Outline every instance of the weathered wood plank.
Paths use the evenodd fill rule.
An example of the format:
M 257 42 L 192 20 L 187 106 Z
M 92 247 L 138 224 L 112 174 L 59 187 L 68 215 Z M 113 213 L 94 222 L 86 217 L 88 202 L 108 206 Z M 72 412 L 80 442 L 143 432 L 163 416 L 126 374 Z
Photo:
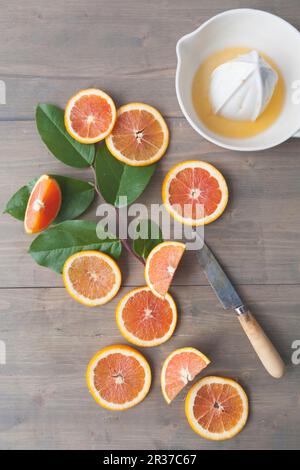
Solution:
M 230 8 L 249 7 L 249 0 L 213 0 L 208 3 L 195 0 L 184 2 L 171 0 L 148 2 L 130 0 L 125 2 L 116 0 L 108 1 L 91 0 L 87 2 L 54 0 L 51 2 L 35 0 L 24 2 L 13 0 L 2 5 L 0 22 L 3 39 L 0 45 L 0 74 L 9 74 L 40 76 L 72 76 L 97 77 L 106 74 L 121 76 L 128 73 L 143 73 L 152 70 L 167 70 L 175 65 L 175 45 L 178 38 L 192 30 L 213 15 Z M 267 10 L 281 15 L 296 26 L 300 26 L 300 16 L 298 12 L 298 0 L 279 2 L 272 0 L 253 0 L 250 6 Z
M 191 31 L 214 14 L 230 8 L 249 7 L 248 0 L 211 0 L 208 5 L 197 0 L 186 2 L 170 0 L 147 3 L 134 0 L 124 2 L 115 0 L 110 2 L 93 0 L 86 3 L 70 0 L 66 4 L 60 0 L 55 0 L 51 2 L 31 0 L 29 4 L 13 0 L 2 6 L 0 22 L 3 38 L 0 42 L 0 78 L 6 82 L 7 90 L 7 106 L 0 106 L 0 119 L 33 119 L 36 103 L 40 101 L 54 102 L 63 105 L 71 94 L 84 87 L 96 86 L 107 90 L 120 103 L 139 100 L 148 102 L 159 108 L 168 116 L 181 116 L 174 89 L 174 80 L 176 64 L 175 44 L 182 35 Z M 300 28 L 300 16 L 298 12 L 298 0 L 291 0 L 274 4 L 274 0 L 252 1 L 254 8 L 261 8 L 282 16 L 296 26 Z
M 230 8 L 249 7 L 265 9 L 283 17 L 300 28 L 299 0 L 251 0 L 213 0 L 209 2 L 172 0 L 145 2 L 135 0 L 121 1 L 33 0 L 22 2 L 12 0 L 1 5 L 0 26 L 0 77 L 7 85 L 7 104 L 0 107 L 0 209 L 15 190 L 33 177 L 43 173 L 59 173 L 89 180 L 89 171 L 77 171 L 63 166 L 50 156 L 38 137 L 33 120 L 37 102 L 45 101 L 63 105 L 74 91 L 87 86 L 101 86 L 113 95 L 117 103 L 140 100 L 158 107 L 168 119 L 172 134 L 169 152 L 160 165 L 151 185 L 139 201 L 148 204 L 160 201 L 160 189 L 164 175 L 171 166 L 185 159 L 202 158 L 218 166 L 227 178 L 230 188 L 230 204 L 224 216 L 206 229 L 206 237 L 255 313 L 280 350 L 288 366 L 284 380 L 274 381 L 263 370 L 234 317 L 223 311 L 204 277 L 195 263 L 193 253 L 187 254 L 176 276 L 173 292 L 180 309 L 179 324 L 172 339 L 163 346 L 143 351 L 150 361 L 154 374 L 152 390 L 144 403 L 126 413 L 112 414 L 97 407 L 87 392 L 84 376 L 87 362 L 96 350 L 108 344 L 123 341 L 115 324 L 114 314 L 116 303 L 126 288 L 108 305 L 96 311 L 85 309 L 67 296 L 59 276 L 34 264 L 26 251 L 30 239 L 22 232 L 22 225 L 5 215 L 0 215 L 0 310 L 1 316 L 0 339 L 7 345 L 7 365 L 0 365 L 0 449 L 17 448 L 164 449 L 295 449 L 300 447 L 299 378 L 300 368 L 291 364 L 291 343 L 299 337 L 300 230 L 299 209 L 299 181 L 300 175 L 299 142 L 295 139 L 267 152 L 244 154 L 222 150 L 200 138 L 181 117 L 174 90 L 174 77 L 176 65 L 175 44 L 179 38 L 216 13 Z M 199 439 L 189 427 L 184 416 L 184 392 L 170 407 L 166 406 L 160 392 L 159 375 L 161 363 L 171 350 L 186 345 L 195 345 L 213 360 L 208 372 L 237 378 L 246 389 L 250 397 L 251 411 L 249 422 L 242 434 L 232 441 L 215 444 Z M 132 286 L 144 284 L 143 268 L 134 260 L 124 255 L 121 261 L 124 285 Z M 85 216 L 95 218 L 96 203 Z
M 293 284 L 300 282 L 300 222 L 298 214 L 299 184 L 300 177 L 299 142 L 295 138 L 275 149 L 260 153 L 243 154 L 222 150 L 200 138 L 183 119 L 170 119 L 169 123 L 172 137 L 169 151 L 160 164 L 150 185 L 139 200 L 149 207 L 151 203 L 161 202 L 161 186 L 165 174 L 173 165 L 185 159 L 204 159 L 216 165 L 224 174 L 229 184 L 230 192 L 230 203 L 222 218 L 205 228 L 206 239 L 219 256 L 235 282 L 242 284 L 274 283 Z M 38 135 L 33 122 L 2 122 L 0 126 L 0 138 L 2 150 L 2 157 L 0 163 L 0 207 L 4 208 L 6 202 L 14 191 L 32 178 L 43 173 L 59 173 L 83 178 L 87 180 L 91 178 L 89 170 L 78 171 L 64 166 L 50 155 Z M 0 283 L 2 287 L 33 286 L 61 286 L 61 279 L 48 270 L 37 266 L 26 252 L 28 246 L 32 238 L 24 234 L 22 224 L 7 215 L 1 215 L 0 220 L 1 231 L 0 250 L 2 265 L 0 276 Z M 207 284 L 196 264 L 192 253 L 188 253 L 176 278 L 176 284 Z M 135 259 L 124 256 L 122 263 L 125 285 L 139 285 L 144 283 L 141 267 Z M 96 202 L 85 217 L 95 218 Z
M 96 406 L 85 386 L 85 371 L 87 363 L 94 352 L 108 344 L 124 342 L 115 324 L 114 311 L 117 299 L 100 309 L 91 311 L 73 301 L 63 289 L 5 289 L 0 292 L 1 333 L 0 339 L 6 341 L 7 351 L 7 364 L 0 367 L 0 448 L 54 448 L 115 449 L 119 448 L 176 449 L 210 449 L 299 448 L 300 423 L 299 392 L 300 367 L 291 365 L 291 343 L 299 337 L 299 288 L 295 286 L 243 286 L 243 295 L 253 301 L 252 308 L 274 341 L 279 347 L 288 366 L 285 377 L 277 381 L 268 376 L 257 360 L 235 317 L 223 311 L 209 287 L 176 287 L 176 300 L 180 308 L 179 324 L 172 339 L 160 347 L 147 349 L 142 351 L 150 361 L 154 376 L 151 391 L 144 403 L 125 413 L 111 413 Z M 212 362 L 205 374 L 220 374 L 237 379 L 245 387 L 250 398 L 251 412 L 249 422 L 244 431 L 233 441 L 214 444 L 197 437 L 189 427 L 184 416 L 184 400 L 187 392 L 182 393 L 170 407 L 165 404 L 161 394 L 159 379 L 161 363 L 169 352 L 176 348 L 189 345 L 198 347 L 211 358 Z
M 65 107 L 67 100 L 80 89 L 94 87 L 99 88 L 104 90 L 112 96 L 117 106 L 130 102 L 145 102 L 154 106 L 167 116 L 182 116 L 174 91 L 174 69 L 168 70 L 155 70 L 139 74 L 137 73 L 132 75 L 129 73 L 122 78 L 116 74 L 115 76 L 100 74 L 96 77 L 79 78 L 69 77 L 65 78 L 25 76 L 21 77 L 17 75 L 13 76 L 2 76 L 0 71 L 0 79 L 4 80 L 6 85 L 6 105 L 0 106 L 0 120 L 29 120 L 34 119 L 35 109 L 38 102 L 49 102 L 60 106 Z

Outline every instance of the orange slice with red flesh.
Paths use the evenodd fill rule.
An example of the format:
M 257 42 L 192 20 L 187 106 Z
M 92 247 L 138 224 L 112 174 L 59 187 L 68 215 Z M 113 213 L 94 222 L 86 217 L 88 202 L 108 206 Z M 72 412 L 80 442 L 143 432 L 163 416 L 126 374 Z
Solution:
M 113 156 L 127 165 L 136 166 L 145 166 L 150 165 L 161 159 L 166 151 L 169 141 L 169 132 L 165 121 L 159 112 L 153 107 L 143 103 L 130 103 L 119 108 L 117 112 L 117 120 L 112 132 L 106 139 L 106 144 Z
M 35 184 L 32 190 L 28 201 L 24 219 L 25 232 L 30 234 L 39 232 L 47 228 L 55 219 L 60 209 L 61 205 L 62 197 L 60 188 L 56 180 L 47 175 L 42 175 Z
M 118 305 L 116 313 L 116 318 L 117 324 L 123 336 L 130 342 L 136 345 L 146 347 L 157 346 L 167 341 L 172 335 L 176 326 L 177 320 L 177 309 L 174 301 L 168 293 L 164 299 L 161 299 L 152 293 L 149 287 L 141 287 L 128 292 L 121 300 Z
M 161 298 L 164 298 L 168 291 L 179 263 L 183 255 L 185 248 L 185 244 L 179 242 L 169 241 L 161 243 L 154 247 L 147 257 L 145 269 L 145 279 L 148 286 L 152 291 L 153 293 Z
M 114 345 L 105 348 L 97 352 L 91 360 L 87 369 L 86 379 L 89 390 L 96 402 L 103 407 L 110 410 L 125 410 L 134 406 L 141 402 L 146 396 L 150 388 L 151 382 L 151 369 L 146 359 L 137 351 L 129 346 L 121 345 Z
M 185 407 L 187 419 L 190 425 L 195 432 L 206 439 L 217 441 L 225 440 L 232 438 L 240 432 L 246 424 L 248 416 L 248 399 L 246 394 L 242 387 L 236 382 L 227 378 L 211 376 L 203 378 L 192 387 L 187 395 Z
M 173 400 L 188 383 L 188 382 L 193 380 L 211 361 L 206 356 L 196 349 L 191 347 L 184 347 L 186 348 L 181 348 L 174 351 L 166 358 L 163 365 L 161 375 L 161 385 L 163 396 L 168 404 Z
M 98 142 L 104 139 L 109 135 L 113 128 L 116 120 L 116 108 L 112 98 L 103 91 L 98 89 L 86 89 L 80 91 L 69 100 L 65 109 L 65 126 L 69 134 L 76 140 L 85 144 L 90 144 Z
M 111 300 L 116 295 L 120 288 L 121 284 L 121 273 L 119 268 L 115 261 L 108 255 L 98 251 L 90 250 L 76 253 L 70 256 L 66 261 L 63 268 L 63 278 L 65 286 L 69 294 L 77 301 L 85 305 L 90 307 L 103 305 Z
M 220 217 L 226 207 L 228 200 L 228 188 L 225 180 L 222 174 L 212 165 L 206 162 L 196 160 L 182 162 L 171 169 L 165 178 L 162 189 L 162 197 L 165 208 L 178 222 L 192 226 L 199 226 L 208 224 Z

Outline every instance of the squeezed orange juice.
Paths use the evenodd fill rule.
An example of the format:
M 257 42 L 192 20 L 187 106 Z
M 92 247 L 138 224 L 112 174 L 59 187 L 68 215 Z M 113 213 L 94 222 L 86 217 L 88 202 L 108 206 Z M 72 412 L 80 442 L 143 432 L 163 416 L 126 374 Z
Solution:
M 215 53 L 209 56 L 199 67 L 194 77 L 192 88 L 192 98 L 195 109 L 200 119 L 207 128 L 217 134 L 231 138 L 248 138 L 256 135 L 264 131 L 274 123 L 279 116 L 283 107 L 285 96 L 285 89 L 284 80 L 280 71 L 276 64 L 268 57 L 264 54 L 260 54 L 278 74 L 278 80 L 272 97 L 267 107 L 261 115 L 254 121 L 237 121 L 228 119 L 219 115 L 214 114 L 211 107 L 209 96 L 209 91 L 211 75 L 214 69 L 220 65 L 235 58 L 240 55 L 248 53 L 252 49 L 241 47 L 231 47 Z

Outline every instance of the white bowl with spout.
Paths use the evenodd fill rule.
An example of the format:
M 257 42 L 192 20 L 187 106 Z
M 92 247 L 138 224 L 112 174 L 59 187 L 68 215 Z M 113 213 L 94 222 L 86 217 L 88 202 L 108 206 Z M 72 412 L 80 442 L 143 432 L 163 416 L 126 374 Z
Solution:
M 280 144 L 293 136 L 300 137 L 300 34 L 298 30 L 283 19 L 268 12 L 252 9 L 235 9 L 218 14 L 203 24 L 194 31 L 182 37 L 178 42 L 176 48 L 178 60 L 176 74 L 176 92 L 179 104 L 184 115 L 192 127 L 201 135 L 208 140 L 222 147 L 234 150 L 247 151 L 255 151 L 270 148 Z M 207 57 L 216 52 L 229 47 L 245 47 L 257 50 L 269 56 L 276 64 L 281 71 L 285 84 L 285 102 L 281 113 L 277 120 L 267 129 L 254 137 L 240 139 L 224 137 L 213 132 L 204 125 L 197 114 L 192 101 L 192 84 L 194 76 L 199 66 Z

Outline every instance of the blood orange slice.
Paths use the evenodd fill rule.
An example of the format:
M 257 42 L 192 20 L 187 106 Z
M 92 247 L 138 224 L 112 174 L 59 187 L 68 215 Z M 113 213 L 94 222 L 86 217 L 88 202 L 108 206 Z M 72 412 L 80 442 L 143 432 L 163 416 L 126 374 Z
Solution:
M 52 178 L 47 175 L 42 175 L 35 184 L 32 190 L 28 201 L 24 219 L 24 223 L 25 231 L 30 234 L 39 232 L 47 228 L 53 221 L 56 217 L 61 207 L 61 191 L 59 186 L 55 179 Z
M 151 371 L 148 363 L 144 357 L 137 351 L 129 346 L 121 345 L 114 345 L 105 348 L 97 352 L 88 365 L 86 377 L 88 387 L 93 397 L 97 403 L 105 408 L 112 410 L 125 410 L 134 406 L 141 402 L 146 396 L 149 390 L 151 383 Z
M 117 293 L 121 284 L 121 273 L 117 264 L 111 257 L 101 252 L 91 250 L 76 253 L 70 256 L 66 261 L 63 268 L 63 278 L 65 286 L 69 294 L 77 301 L 85 305 L 90 307 L 103 305 L 112 299 Z
M 193 430 L 204 438 L 217 441 L 229 439 L 233 437 L 241 431 L 246 423 L 248 416 L 248 398 L 242 387 L 236 382 L 230 379 L 212 376 L 203 378 L 192 387 L 187 395 L 185 408 L 188 421 Z
M 153 248 L 147 258 L 145 269 L 145 275 L 146 283 L 153 293 L 161 298 L 164 298 L 168 291 L 178 265 L 183 255 L 185 248 L 185 244 L 179 242 L 167 241 L 159 244 Z
M 112 131 L 116 118 L 116 107 L 111 97 L 101 90 L 97 89 L 86 89 L 80 91 L 69 100 L 65 110 L 65 126 L 70 135 L 76 140 L 82 143 L 89 144 L 101 141 Z
M 131 103 L 118 108 L 116 123 L 112 132 L 106 139 L 107 146 L 112 154 L 119 160 L 131 166 L 147 166 L 159 160 L 164 154 L 168 146 L 169 140 L 169 132 L 165 121 L 159 112 L 154 108 L 146 104 L 140 103 Z
M 118 305 L 116 313 L 116 320 L 119 328 L 123 336 L 130 342 L 139 346 L 149 347 L 159 345 L 167 341 L 173 334 L 177 321 L 177 309 L 175 303 L 169 294 L 166 295 L 165 299 L 161 299 L 154 295 L 148 287 L 142 287 L 133 290 L 126 294 L 121 300 Z
M 185 161 L 172 168 L 166 176 L 163 184 L 162 193 L 163 203 L 170 214 L 178 221 L 185 224 L 193 226 L 198 226 L 208 224 L 220 217 L 226 207 L 228 200 L 228 190 L 226 182 L 222 174 L 213 166 L 207 162 L 199 161 Z
M 163 365 L 161 376 L 161 386 L 163 395 L 168 404 L 180 393 L 180 392 L 187 384 L 188 382 L 193 380 L 211 361 L 206 356 L 196 349 L 191 347 L 185 347 L 174 351 L 168 356 Z

